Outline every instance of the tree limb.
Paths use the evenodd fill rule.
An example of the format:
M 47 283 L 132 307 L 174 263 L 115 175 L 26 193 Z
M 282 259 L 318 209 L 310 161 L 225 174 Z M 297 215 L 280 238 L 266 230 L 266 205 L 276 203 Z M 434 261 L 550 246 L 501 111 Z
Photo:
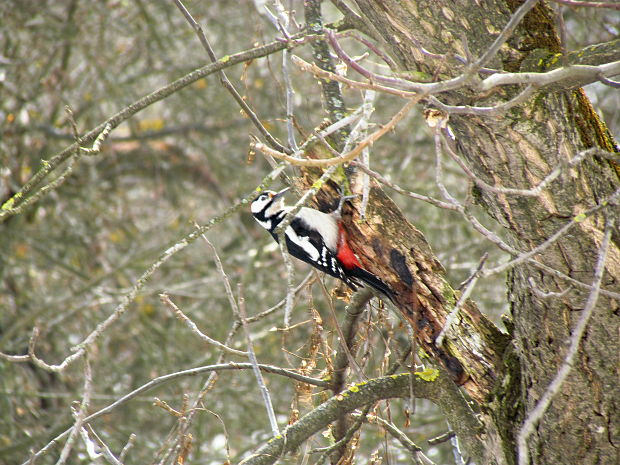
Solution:
M 250 456 L 240 462 L 240 465 L 271 465 L 283 454 L 294 450 L 314 434 L 320 431 L 337 418 L 363 406 L 383 399 L 396 398 L 408 398 L 412 387 L 416 397 L 428 399 L 440 406 L 464 443 L 466 450 L 476 462 L 483 463 L 484 452 L 478 433 L 479 424 L 469 405 L 453 383 L 444 372 L 433 382 L 422 381 L 407 373 L 378 378 L 356 385 L 328 400 L 282 431 L 281 435 L 271 439 Z

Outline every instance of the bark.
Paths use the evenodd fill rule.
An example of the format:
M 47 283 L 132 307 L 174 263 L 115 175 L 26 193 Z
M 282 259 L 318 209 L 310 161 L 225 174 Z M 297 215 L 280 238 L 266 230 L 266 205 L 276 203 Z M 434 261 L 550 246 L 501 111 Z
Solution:
M 460 311 L 459 318 L 441 347 L 435 345 L 435 340 L 443 328 L 447 317 L 461 294 L 449 285 L 445 271 L 433 253 L 422 233 L 409 223 L 400 210 L 380 188 L 373 184 L 365 221 L 359 217 L 359 198 L 354 206 L 345 204 L 343 211 L 343 223 L 347 231 L 349 242 L 364 267 L 388 283 L 397 294 L 394 303 L 402 316 L 414 329 L 417 344 L 433 361 L 445 369 L 454 383 L 462 386 L 470 397 L 482 405 L 487 401 L 503 369 L 503 355 L 508 343 L 507 337 L 480 312 L 473 301 L 467 301 Z M 502 463 L 503 459 L 495 460 L 504 454 L 495 445 L 501 443 L 497 429 L 487 420 L 484 434 L 476 438 L 485 445 L 482 449 L 485 454 L 477 458 L 478 463 Z M 347 184 L 341 171 L 342 180 L 337 177 L 325 185 L 316 196 L 317 207 L 324 212 L 333 211 L 338 202 L 340 185 Z M 298 181 L 302 191 L 311 187 L 322 174 L 319 169 L 305 169 L 302 177 Z M 306 150 L 306 157 L 320 159 L 329 158 L 330 152 L 318 143 Z M 354 192 L 358 192 L 354 178 L 351 186 Z
M 486 344 L 478 362 L 463 356 L 467 345 L 459 336 L 468 337 L 466 333 L 450 336 L 450 355 L 458 358 L 470 379 L 464 386 L 493 420 L 486 425 L 498 430 L 507 462 L 516 464 L 515 436 L 523 420 L 544 393 L 565 357 L 567 342 L 589 292 L 576 286 L 560 297 L 544 297 L 532 290 L 532 283 L 542 291 L 562 292 L 570 284 L 528 262 L 512 269 L 507 286 L 511 307 L 510 344 L 504 352 L 502 339 L 494 343 L 496 335 L 472 324 L 469 337 Z M 494 186 L 527 189 L 537 185 L 556 165 L 573 159 L 579 152 L 595 146 L 612 153 L 617 148 L 605 126 L 596 115 L 582 90 L 543 92 L 500 117 L 483 118 L 471 115 L 451 115 L 450 126 L 455 133 L 460 156 L 481 179 Z M 528 443 L 531 464 L 583 463 L 616 464 L 620 448 L 620 393 L 618 388 L 619 344 L 619 303 L 601 294 L 581 345 L 576 364 Z M 384 46 L 402 68 L 396 71 L 417 71 L 441 78 L 458 76 L 459 70 L 452 61 L 429 58 L 420 47 L 437 54 L 457 53 L 466 57 L 464 37 L 474 58 L 481 56 L 505 25 L 520 1 L 487 1 L 482 9 L 478 2 L 428 1 L 356 0 L 363 21 L 384 41 Z M 476 189 L 476 200 L 508 231 L 512 247 L 526 251 L 541 243 L 578 214 L 605 201 L 620 187 L 618 165 L 594 155 L 566 172 L 538 197 L 507 195 Z M 550 63 L 540 58 L 556 56 L 560 49 L 550 8 L 541 2 L 528 15 L 489 66 L 511 72 L 549 69 Z M 569 233 L 535 257 L 537 261 L 584 283 L 591 284 L 605 225 L 603 215 L 594 215 L 579 222 Z M 431 256 L 422 237 L 397 248 L 413 247 L 417 252 L 402 256 L 415 283 L 419 283 L 420 315 L 432 314 L 428 336 L 431 340 L 437 324 L 441 324 L 446 293 L 426 293 L 426 289 L 445 289 L 441 267 L 431 259 L 410 264 L 422 250 L 425 257 Z M 504 90 L 482 97 L 466 90 L 440 95 L 446 104 L 492 105 L 515 96 L 517 90 Z M 616 292 L 620 290 L 620 235 L 615 227 L 601 287 Z M 383 224 L 378 225 L 380 255 L 384 257 L 392 256 L 385 245 L 401 235 L 393 230 L 405 224 L 401 218 L 382 215 Z M 388 201 L 383 194 L 375 192 L 375 206 L 385 208 Z M 481 321 L 472 303 L 465 312 L 475 322 Z M 420 235 L 408 229 L 406 240 Z M 490 367 L 481 373 L 476 366 Z
M 440 406 L 444 411 L 455 431 L 463 438 L 466 452 L 475 460 L 480 460 L 484 453 L 479 436 L 480 428 L 475 416 L 467 402 L 444 374 L 440 375 L 435 381 L 429 382 L 418 379 L 409 374 L 400 374 L 370 380 L 356 385 L 326 401 L 294 423 L 286 427 L 279 436 L 274 437 L 250 456 L 243 460 L 239 465 L 269 465 L 274 463 L 287 452 L 294 451 L 311 436 L 324 429 L 333 421 L 354 410 L 381 400 L 400 397 L 407 398 L 413 392 L 416 397 L 428 399 Z

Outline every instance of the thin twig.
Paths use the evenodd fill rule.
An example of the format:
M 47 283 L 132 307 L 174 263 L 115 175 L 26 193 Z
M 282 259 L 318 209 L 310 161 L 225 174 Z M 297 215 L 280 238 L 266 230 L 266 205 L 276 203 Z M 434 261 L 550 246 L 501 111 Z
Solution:
M 469 465 L 469 460 L 465 461 L 460 448 L 459 439 L 457 435 L 452 435 L 449 440 L 451 441 L 453 456 L 455 460 L 455 465 Z M 451 429 L 449 422 L 447 422 L 448 429 Z
M 482 271 L 480 275 L 487 276 L 503 272 L 516 265 L 528 260 L 534 256 L 539 254 L 548 248 L 567 233 L 573 227 L 599 211 L 608 207 L 617 205 L 620 194 L 620 189 L 619 189 L 606 199 L 602 201 L 597 205 L 577 215 L 545 240 L 545 241 L 529 251 L 521 254 L 512 260 L 500 265 Z
M 334 443 L 329 446 L 310 450 L 308 454 L 322 453 L 322 454 L 316 463 L 321 464 L 330 453 L 344 447 L 351 440 L 353 436 L 360 428 L 364 422 L 367 414 L 374 405 L 369 403 L 359 415 L 356 421 L 346 432 L 343 436 Z
M 197 335 L 204 341 L 228 353 L 239 356 L 247 357 L 248 353 L 243 351 L 237 350 L 227 346 L 220 342 L 211 338 L 202 332 L 192 320 L 184 314 L 182 310 L 173 302 L 170 299 L 166 293 L 159 294 L 161 302 L 169 308 L 176 317 L 187 325 L 193 333 Z
M 257 321 L 271 314 L 280 308 L 286 305 L 287 297 L 281 300 L 277 304 L 262 312 L 247 318 L 246 322 L 251 323 Z M 296 296 L 299 292 L 301 290 L 308 285 L 313 282 L 316 276 L 312 270 L 306 275 L 306 276 L 293 290 L 293 295 Z M 242 323 L 238 323 L 239 325 Z
M 545 292 L 538 288 L 535 281 L 532 277 L 528 277 L 528 282 L 534 294 L 538 297 L 545 299 L 553 297 L 554 298 L 559 298 L 565 296 L 573 287 L 569 285 L 567 288 L 560 292 L 555 292 L 549 291 Z
M 450 430 L 440 435 L 430 439 L 427 441 L 429 445 L 437 445 L 450 440 L 450 439 L 456 435 L 456 433 L 452 430 Z
M 92 374 L 89 357 L 87 355 L 84 359 L 84 379 L 83 396 L 79 408 L 75 414 L 75 421 L 68 438 L 55 465 L 63 465 L 67 460 L 75 442 L 85 421 L 87 411 L 90 404 L 90 400 L 92 392 Z
M 112 130 L 129 118 L 155 103 L 162 100 L 176 92 L 209 75 L 235 65 L 267 56 L 287 48 L 294 48 L 313 40 L 317 40 L 316 36 L 308 37 L 304 32 L 291 37 L 290 41 L 275 40 L 267 44 L 224 57 L 216 62 L 197 69 L 133 102 L 85 134 L 81 138 L 82 143 L 91 143 L 98 137 L 109 123 Z M 40 168 L 19 191 L 4 203 L 0 209 L 0 222 L 4 221 L 9 217 L 23 211 L 17 207 L 28 198 L 30 193 L 51 173 L 70 158 L 74 156 L 79 144 L 73 143 L 47 160 L 42 161 Z
M 359 319 L 368 303 L 372 297 L 372 293 L 368 288 L 364 288 L 356 293 L 345 310 L 345 317 L 342 325 L 344 332 L 338 323 L 333 306 L 330 299 L 328 300 L 339 338 L 340 346 L 340 350 L 336 353 L 336 358 L 334 362 L 331 387 L 332 392 L 337 395 L 344 390 L 346 377 L 347 365 L 354 371 L 360 381 L 367 381 L 367 378 L 351 353 L 351 349 L 353 348 Z M 347 418 L 344 413 L 337 420 L 334 427 L 333 432 L 336 442 L 330 450 L 334 450 L 339 449 L 341 455 L 344 453 L 345 447 L 352 435 L 359 427 L 347 431 Z M 327 455 L 328 451 L 324 451 L 323 458 Z
M 419 92 L 425 91 L 425 84 L 416 84 L 415 86 L 411 85 L 410 87 L 415 87 L 413 91 L 409 90 L 403 90 L 391 87 L 384 86 L 376 84 L 356 81 L 337 74 L 326 71 L 313 64 L 307 62 L 294 54 L 290 60 L 303 71 L 308 72 L 322 79 L 329 79 L 343 84 L 349 87 L 365 90 L 374 90 L 393 95 L 405 98 L 412 98 Z
M 119 461 L 124 464 L 125 458 L 132 447 L 134 446 L 137 435 L 133 433 L 131 433 L 127 441 L 127 442 L 121 451 L 119 455 Z
M 613 217 L 608 217 L 606 222 L 605 233 L 600 245 L 591 290 L 583 310 L 570 338 L 570 345 L 563 361 L 556 375 L 534 408 L 530 411 L 517 435 L 518 459 L 518 465 L 529 465 L 530 459 L 527 444 L 527 440 L 534 432 L 536 425 L 542 418 L 554 397 L 559 391 L 574 365 L 575 357 L 577 353 L 587 325 L 596 305 L 604 272 L 608 249 L 614 225 Z
M 252 365 L 252 368 L 258 384 L 261 391 L 271 426 L 273 435 L 277 437 L 280 433 L 268 388 L 266 386 L 259 367 L 254 350 L 250 331 L 246 320 L 245 303 L 243 296 L 241 294 L 241 288 L 239 284 L 239 313 L 246 338 L 248 350 L 248 357 Z
M 361 106 L 362 110 L 362 116 L 358 122 L 351 131 L 345 143 L 343 150 L 346 154 L 351 145 L 359 139 L 367 136 L 368 128 L 372 114 L 374 111 L 374 102 L 376 95 L 375 91 L 367 90 L 364 95 L 364 100 Z M 370 184 L 370 179 L 368 173 L 362 172 L 362 199 L 360 207 L 360 217 L 364 219 L 369 200 Z M 368 146 L 362 150 L 361 162 L 365 167 L 369 168 L 370 160 L 370 151 Z
M 486 252 L 482 257 L 476 269 L 466 281 L 464 290 L 454 307 L 448 315 L 444 325 L 440 333 L 435 340 L 435 345 L 440 348 L 444 339 L 448 332 L 451 328 L 457 316 L 460 309 L 465 303 L 471 294 L 480 276 L 485 263 L 488 257 Z
M 539 0 L 527 0 L 515 11 L 506 25 L 490 47 L 488 47 L 484 54 L 474 63 L 470 67 L 471 72 L 477 73 L 479 69 L 483 67 L 493 59 L 502 46 L 510 37 L 521 21 L 530 10 L 535 7 Z
M 445 112 L 452 114 L 472 114 L 484 116 L 500 116 L 504 114 L 510 109 L 525 102 L 538 91 L 538 85 L 530 84 L 514 97 L 507 101 L 493 106 L 484 107 L 480 106 L 462 106 L 446 105 L 433 95 L 428 98 L 432 105 Z
M 408 113 L 420 100 L 422 96 L 418 96 L 409 100 L 391 119 L 390 121 L 364 139 L 352 150 L 340 157 L 321 159 L 299 159 L 274 150 L 259 142 L 255 142 L 251 144 L 252 148 L 274 157 L 288 162 L 294 165 L 316 167 L 324 167 L 338 165 L 349 162 L 358 157 L 364 148 L 370 146 L 388 132 L 392 130 L 396 124 L 402 120 Z
M 278 142 L 265 127 L 255 113 L 231 83 L 223 70 L 219 70 L 218 73 L 223 87 L 232 95 L 235 100 L 262 135 L 274 149 L 287 153 L 292 151 Z M 197 34 L 202 46 L 207 52 L 212 62 L 216 63 L 218 60 L 213 49 L 210 44 L 200 24 L 196 22 L 191 14 L 180 0 L 173 0 L 176 5 Z
M 481 179 L 467 166 L 453 148 L 450 137 L 448 133 L 449 129 L 447 127 L 443 129 L 443 140 L 445 148 L 450 156 L 459 166 L 468 177 L 479 187 L 490 192 L 531 197 L 539 196 L 548 185 L 553 181 L 568 167 L 573 167 L 581 163 L 591 153 L 590 149 L 579 152 L 576 156 L 567 163 L 560 163 L 541 181 L 534 187 L 527 189 L 521 189 L 500 187 L 492 186 Z
M 91 425 L 86 425 L 81 431 L 85 442 L 86 441 L 92 441 L 91 436 L 94 440 L 101 451 L 99 455 L 104 457 L 111 465 L 122 465 L 121 461 L 115 457 L 113 453 L 92 427 Z M 91 457 L 92 460 L 95 457 Z
M 241 321 L 245 333 L 247 344 L 247 355 L 250 362 L 264 401 L 273 434 L 275 435 L 279 434 L 279 429 L 277 423 L 270 396 L 259 368 L 246 318 L 245 304 L 241 290 L 240 284 L 238 284 L 238 300 L 235 299 L 230 282 L 224 270 L 223 265 L 215 247 L 208 239 L 205 235 L 201 235 L 212 250 L 217 269 L 222 278 L 231 307 L 237 319 Z
M 403 447 L 411 453 L 412 458 L 417 464 L 424 465 L 434 465 L 433 461 L 429 459 L 426 455 L 422 453 L 422 449 L 418 446 L 402 431 L 393 424 L 375 415 L 366 415 L 365 421 L 371 424 L 375 423 L 380 425 L 383 428 L 399 442 L 400 442 Z M 361 418 L 361 414 L 355 413 L 351 416 Z
M 434 126 L 434 136 L 436 157 L 435 174 L 435 182 L 439 190 L 445 199 L 450 203 L 454 205 L 461 205 L 448 191 L 443 182 L 443 155 L 441 135 L 442 133 L 442 127 L 447 123 L 447 119 Z
M 216 225 L 222 222 L 244 206 L 250 203 L 256 196 L 257 192 L 253 191 L 236 204 L 228 208 L 219 216 L 213 218 L 204 225 L 191 232 L 166 250 L 145 270 L 132 287 L 123 297 L 111 315 L 97 326 L 84 340 L 72 349 L 74 353 L 65 358 L 60 364 L 51 365 L 36 357 L 34 348 L 38 334 L 38 329 L 34 327 L 32 336 L 29 346 L 29 359 L 39 367 L 47 371 L 56 372 L 61 372 L 84 355 L 87 349 L 97 341 L 101 335 L 125 313 L 140 291 L 156 271 L 174 255 L 187 247 L 203 234 Z M 285 165 L 280 165 L 265 177 L 258 189 L 263 189 L 273 182 L 283 169 Z M 25 361 L 21 358 L 10 360 L 18 362 Z
M 386 186 L 403 195 L 413 198 L 413 199 L 423 201 L 439 208 L 455 211 L 459 211 L 459 207 L 434 198 L 406 190 L 392 182 L 379 173 L 370 169 L 360 162 L 358 161 L 354 161 L 350 163 L 355 166 Z
M 208 373 L 213 373 L 222 371 L 241 370 L 250 370 L 254 368 L 251 363 L 231 363 L 211 365 L 180 371 L 157 377 L 139 387 L 110 404 L 85 418 L 82 425 L 89 423 L 102 416 L 108 414 L 120 406 L 142 394 L 151 390 L 158 386 L 177 379 L 190 376 L 198 376 Z M 329 387 L 329 382 L 299 374 L 295 372 L 271 365 L 259 364 L 261 371 L 290 378 L 296 381 L 324 388 Z M 69 428 L 55 437 L 45 446 L 31 456 L 35 459 L 48 453 L 50 449 L 71 432 L 72 428 Z M 28 465 L 28 461 L 21 464 Z
M 339 35 L 341 36 L 350 37 L 356 40 L 364 45 L 376 55 L 382 59 L 387 65 L 391 70 L 396 70 L 398 67 L 392 58 L 372 42 L 366 39 L 354 31 L 348 31 Z
M 294 92 L 290 72 L 290 50 L 284 49 L 282 55 L 282 74 L 285 85 L 286 109 L 287 136 L 289 148 L 293 151 L 298 150 L 297 143 L 295 138 L 294 119 Z M 287 12 L 280 1 L 275 1 L 274 3 L 277 13 L 277 18 L 265 4 L 264 6 L 268 16 L 276 28 L 288 39 L 290 36 L 288 29 L 290 21 L 290 12 Z

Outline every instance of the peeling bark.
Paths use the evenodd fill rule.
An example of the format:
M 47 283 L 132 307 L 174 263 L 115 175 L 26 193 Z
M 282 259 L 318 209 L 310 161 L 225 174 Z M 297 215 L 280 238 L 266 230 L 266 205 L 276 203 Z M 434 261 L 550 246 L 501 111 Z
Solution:
M 545 291 L 563 291 L 569 284 L 526 263 L 511 270 L 508 286 L 512 320 L 511 345 L 505 352 L 492 343 L 476 363 L 460 355 L 464 341 L 454 335 L 449 340 L 466 373 L 476 380 L 477 389 L 467 389 L 479 403 L 490 394 L 491 401 L 481 405 L 493 418 L 509 463 L 516 463 L 515 436 L 522 420 L 542 396 L 564 358 L 567 340 L 589 292 L 574 288 L 560 298 L 540 298 L 532 290 L 530 282 Z M 581 90 L 540 93 L 524 105 L 514 108 L 501 118 L 484 118 L 468 115 L 452 115 L 449 123 L 456 136 L 459 153 L 476 175 L 493 186 L 529 189 L 539 182 L 558 164 L 571 160 L 581 151 L 595 146 L 611 152 L 618 150 L 614 141 Z M 620 310 L 616 301 L 600 296 L 580 351 L 579 359 L 529 442 L 531 464 L 581 463 L 616 464 L 620 447 L 620 395 L 618 384 Z M 456 3 L 451 1 L 355 1 L 367 26 L 380 34 L 388 51 L 405 71 L 419 71 L 442 78 L 458 76 L 459 66 L 423 55 L 420 46 L 436 54 L 458 53 L 465 56 L 464 39 L 475 58 L 484 52 L 521 3 L 516 0 Z M 573 217 L 604 200 L 620 187 L 618 166 L 594 155 L 552 183 L 547 191 L 538 197 L 521 197 L 476 190 L 476 199 L 510 234 L 511 246 L 527 251 L 541 243 Z M 560 51 L 551 12 L 542 1 L 532 11 L 489 66 L 513 72 L 529 69 Z M 603 231 L 603 215 L 594 216 L 581 222 L 564 237 L 535 258 L 540 262 L 585 283 L 591 283 Z M 427 340 L 437 328 L 428 322 L 427 309 L 443 308 L 447 299 L 435 290 L 443 288 L 441 268 L 432 258 L 418 261 L 405 252 L 407 265 L 419 286 L 421 329 L 428 329 Z M 617 292 L 620 288 L 620 234 L 615 227 L 602 287 Z M 467 91 L 441 95 L 444 103 L 488 105 L 504 101 L 516 95 L 504 90 L 482 98 Z M 373 226 L 377 236 L 391 242 L 395 228 L 404 224 L 400 217 L 386 218 L 382 209 L 382 223 Z M 353 217 L 351 236 L 369 234 L 370 225 L 360 226 Z M 473 323 L 467 339 L 485 340 L 486 333 Z M 376 259 L 387 257 L 382 253 L 361 251 L 368 263 L 376 265 Z M 387 205 L 383 194 L 374 193 L 374 206 Z M 479 320 L 472 313 L 473 303 L 465 312 L 476 324 Z M 416 250 L 427 251 L 420 241 L 411 240 Z M 487 371 L 471 368 L 477 364 L 494 367 Z M 407 233 L 408 240 L 418 236 L 412 231 Z M 505 354 L 501 370 L 498 358 Z M 405 243 L 397 245 L 401 254 Z M 442 317 L 433 314 L 438 324 Z
M 425 352 L 443 365 L 458 384 L 462 385 L 469 395 L 479 402 L 484 402 L 495 384 L 503 351 L 507 343 L 506 337 L 480 312 L 472 301 L 466 303 L 460 313 L 460 323 L 454 327 L 444 347 L 436 347 L 435 341 L 460 294 L 451 287 L 447 280 L 445 271 L 434 255 L 424 236 L 407 220 L 399 209 L 383 191 L 373 184 L 371 189 L 369 207 L 364 221 L 359 218 L 359 209 L 345 204 L 343 211 L 343 223 L 347 231 L 349 241 L 364 267 L 388 283 L 397 294 L 395 303 L 402 315 L 415 329 L 417 341 Z M 339 196 L 336 184 L 329 183 L 317 195 L 318 207 L 324 211 L 331 211 Z M 319 170 L 305 170 L 301 188 L 308 189 L 320 175 Z M 328 151 L 319 145 L 314 145 L 305 154 L 310 158 L 325 158 L 330 156 Z

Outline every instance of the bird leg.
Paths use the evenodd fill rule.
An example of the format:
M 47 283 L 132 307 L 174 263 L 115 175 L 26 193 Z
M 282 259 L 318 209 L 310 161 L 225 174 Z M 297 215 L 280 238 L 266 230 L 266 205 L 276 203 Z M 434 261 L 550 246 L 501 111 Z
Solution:
M 341 195 L 340 198 L 339 203 L 337 207 L 331 214 L 333 216 L 337 219 L 341 219 L 341 215 L 343 206 L 346 201 L 351 200 L 357 197 L 358 196 L 357 194 L 351 195 L 344 195 L 344 193 L 343 189 L 339 188 L 339 191 Z

